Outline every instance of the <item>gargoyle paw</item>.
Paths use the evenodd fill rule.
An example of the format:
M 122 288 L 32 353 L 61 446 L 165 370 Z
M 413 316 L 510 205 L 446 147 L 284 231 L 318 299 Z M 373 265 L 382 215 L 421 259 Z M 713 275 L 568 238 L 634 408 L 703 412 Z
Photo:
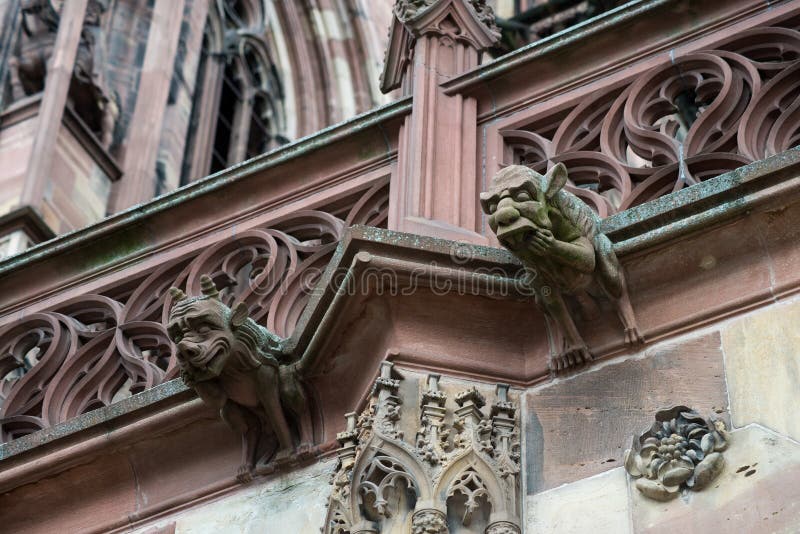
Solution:
M 238 482 L 242 483 L 246 483 L 252 481 L 252 469 L 250 465 L 246 464 L 242 464 L 238 469 L 236 478 Z
M 558 372 L 590 362 L 593 359 L 588 349 L 585 345 L 573 347 L 567 349 L 560 354 L 552 357 L 550 363 L 551 371 Z
M 626 344 L 630 346 L 634 346 L 644 344 L 645 341 L 644 338 L 639 331 L 637 327 L 633 326 L 635 327 L 626 328 L 624 334 L 625 332 L 625 340 Z

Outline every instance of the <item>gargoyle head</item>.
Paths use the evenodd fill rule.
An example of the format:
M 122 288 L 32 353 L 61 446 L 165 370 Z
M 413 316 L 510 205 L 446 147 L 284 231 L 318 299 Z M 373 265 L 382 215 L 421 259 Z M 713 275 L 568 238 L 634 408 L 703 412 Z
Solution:
M 210 277 L 203 275 L 201 279 L 202 296 L 188 297 L 178 288 L 171 288 L 170 292 L 174 300 L 168 320 L 167 331 L 178 350 L 178 358 L 184 379 L 190 382 L 195 382 L 213 379 L 219 376 L 230 362 L 231 356 L 237 354 L 247 356 L 239 362 L 258 362 L 257 355 L 270 356 L 263 350 L 270 345 L 277 345 L 277 336 L 272 336 L 248 317 L 248 307 L 241 301 L 232 310 L 220 300 L 218 290 Z
M 524 249 L 533 238 L 537 229 L 552 230 L 555 235 L 560 229 L 553 226 L 559 226 L 564 217 L 551 201 L 567 182 L 567 171 L 563 163 L 558 163 L 544 176 L 525 166 L 515 165 L 508 166 L 497 173 L 492 180 L 488 191 L 480 194 L 480 200 L 483 211 L 488 215 L 488 222 L 501 244 L 513 251 Z

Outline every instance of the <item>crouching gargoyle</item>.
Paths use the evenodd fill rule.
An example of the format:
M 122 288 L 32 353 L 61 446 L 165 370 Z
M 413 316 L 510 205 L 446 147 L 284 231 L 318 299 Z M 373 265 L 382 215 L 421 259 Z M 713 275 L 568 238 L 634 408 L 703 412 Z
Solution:
M 556 372 L 591 360 L 592 356 L 577 328 L 563 295 L 573 295 L 587 316 L 597 315 L 597 305 L 592 296 L 605 295 L 612 303 L 624 327 L 627 344 L 643 343 L 628 295 L 624 274 L 608 237 L 598 229 L 600 219 L 586 204 L 563 188 L 568 178 L 566 167 L 559 162 L 544 176 L 527 167 L 515 165 L 504 168 L 494 176 L 488 191 L 481 194 L 480 201 L 489 223 L 501 244 L 519 258 L 531 273 L 530 280 L 538 303 L 545 313 L 554 343 L 549 367 Z
M 274 461 L 285 459 L 297 446 L 305 450 L 312 442 L 310 417 L 306 405 L 306 397 L 301 381 L 302 363 L 281 364 L 281 339 L 248 317 L 248 307 L 242 302 L 231 309 L 220 300 L 218 290 L 210 277 L 204 275 L 201 279 L 201 297 L 188 297 L 178 288 L 169 289 L 173 300 L 167 327 L 168 334 L 177 347 L 177 355 L 183 381 L 195 390 L 204 402 L 219 410 L 223 420 L 242 436 L 242 463 L 236 477 L 243 481 L 249 480 L 255 470 L 265 467 L 275 451 L 270 445 L 272 433 L 277 440 L 278 454 Z

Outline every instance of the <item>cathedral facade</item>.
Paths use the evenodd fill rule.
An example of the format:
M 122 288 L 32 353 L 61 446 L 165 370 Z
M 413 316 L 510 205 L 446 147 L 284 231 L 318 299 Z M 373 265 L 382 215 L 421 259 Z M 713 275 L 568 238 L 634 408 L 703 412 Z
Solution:
M 800 333 L 800 270 L 800 4 L 793 1 L 543 0 L 0 0 L 0 532 L 468 534 L 800 531 Z

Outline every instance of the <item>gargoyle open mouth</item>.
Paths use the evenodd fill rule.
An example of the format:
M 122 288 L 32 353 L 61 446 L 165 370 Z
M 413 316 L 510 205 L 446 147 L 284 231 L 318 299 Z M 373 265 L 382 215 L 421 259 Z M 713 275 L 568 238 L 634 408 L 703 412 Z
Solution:
M 516 221 L 506 226 L 498 227 L 496 234 L 501 244 L 509 249 L 514 250 L 521 248 L 532 241 L 535 235 L 537 228 L 532 222 L 525 218 L 521 218 Z

